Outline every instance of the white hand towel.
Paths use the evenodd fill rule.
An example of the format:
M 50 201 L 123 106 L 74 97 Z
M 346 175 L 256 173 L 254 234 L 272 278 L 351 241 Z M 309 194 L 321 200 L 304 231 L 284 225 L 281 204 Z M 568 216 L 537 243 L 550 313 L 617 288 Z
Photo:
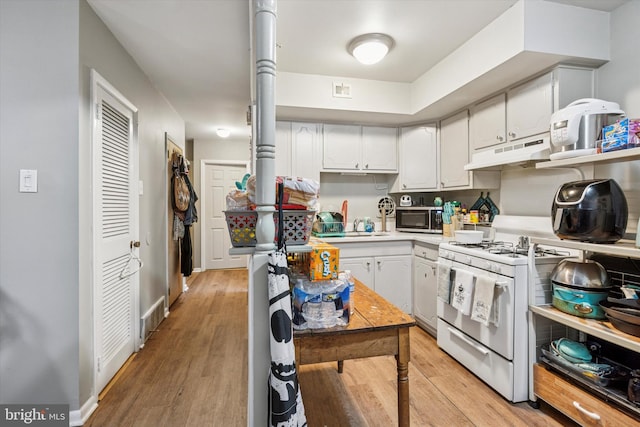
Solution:
M 455 274 L 453 296 L 452 304 L 451 305 L 464 315 L 468 316 L 470 314 L 474 287 L 474 275 L 468 271 L 455 269 Z
M 475 290 L 472 307 L 471 319 L 482 323 L 488 326 L 492 312 L 492 308 L 494 297 L 494 291 L 496 283 L 496 280 L 483 275 L 476 278 Z
M 493 303 L 490 316 L 488 321 L 493 324 L 495 327 L 499 327 L 500 321 L 500 309 L 499 298 L 503 291 L 503 287 L 496 287 L 494 290 Z
M 438 276 L 437 281 L 438 285 L 437 290 L 437 296 L 443 301 L 450 305 L 451 301 L 451 275 L 452 271 L 450 266 L 439 263 L 438 266 Z

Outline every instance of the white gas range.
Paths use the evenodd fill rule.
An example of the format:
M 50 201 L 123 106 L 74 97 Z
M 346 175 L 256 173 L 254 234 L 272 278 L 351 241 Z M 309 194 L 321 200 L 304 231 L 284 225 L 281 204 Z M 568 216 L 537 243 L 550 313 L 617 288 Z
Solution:
M 438 278 L 439 294 L 437 304 L 438 323 L 437 330 L 437 342 L 439 346 L 511 402 L 526 401 L 529 395 L 528 380 L 528 313 L 529 249 L 528 236 L 554 237 L 550 219 L 546 217 L 514 216 L 497 215 L 492 223 L 491 238 L 476 245 L 459 244 L 454 241 L 442 243 L 439 248 L 439 271 Z M 531 269 L 531 279 L 545 281 L 556 263 L 572 254 L 550 248 L 536 247 L 535 261 L 536 269 Z M 472 319 L 473 307 L 469 313 L 469 303 L 480 308 L 487 303 L 487 282 L 494 289 L 490 301 L 491 314 L 485 323 Z M 483 287 L 484 301 L 475 299 L 479 292 L 479 282 Z M 448 287 L 450 291 L 449 300 L 439 291 Z M 472 278 L 467 274 L 457 271 L 471 272 Z M 443 272 L 451 272 L 448 277 Z

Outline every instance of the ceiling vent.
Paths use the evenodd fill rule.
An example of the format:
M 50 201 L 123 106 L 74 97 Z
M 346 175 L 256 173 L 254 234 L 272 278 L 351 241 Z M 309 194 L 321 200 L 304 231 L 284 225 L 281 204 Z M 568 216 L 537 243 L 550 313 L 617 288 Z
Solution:
M 346 84 L 342 83 L 338 83 L 334 82 L 333 85 L 333 97 L 340 98 L 352 98 L 351 93 L 351 85 Z

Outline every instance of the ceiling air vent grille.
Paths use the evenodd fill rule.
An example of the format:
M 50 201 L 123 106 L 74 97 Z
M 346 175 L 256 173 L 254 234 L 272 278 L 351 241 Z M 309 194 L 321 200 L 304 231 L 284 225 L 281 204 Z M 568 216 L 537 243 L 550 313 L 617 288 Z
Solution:
M 340 83 L 334 82 L 333 85 L 333 97 L 342 98 L 352 98 L 351 91 L 351 85 L 346 84 L 344 83 Z

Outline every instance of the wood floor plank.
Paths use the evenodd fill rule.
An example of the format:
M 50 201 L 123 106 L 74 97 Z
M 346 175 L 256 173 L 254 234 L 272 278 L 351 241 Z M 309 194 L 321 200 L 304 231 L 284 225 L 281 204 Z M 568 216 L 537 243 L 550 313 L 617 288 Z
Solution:
M 171 307 L 169 317 L 164 320 L 100 402 L 98 408 L 84 425 L 91 427 L 157 427 L 246 426 L 248 365 L 247 292 L 248 275 L 246 269 L 210 271 L 193 274 L 188 281 L 189 291 L 181 295 Z M 417 327 L 410 331 L 411 359 L 409 365 L 411 426 L 479 426 L 566 426 L 575 425 L 548 407 L 545 411 L 535 410 L 525 403 L 515 405 L 508 402 L 436 346 L 436 339 Z M 343 374 L 338 374 L 335 362 L 300 366 L 299 377 L 309 427 L 386 427 L 397 424 L 397 374 L 395 358 L 386 356 L 345 361 Z

